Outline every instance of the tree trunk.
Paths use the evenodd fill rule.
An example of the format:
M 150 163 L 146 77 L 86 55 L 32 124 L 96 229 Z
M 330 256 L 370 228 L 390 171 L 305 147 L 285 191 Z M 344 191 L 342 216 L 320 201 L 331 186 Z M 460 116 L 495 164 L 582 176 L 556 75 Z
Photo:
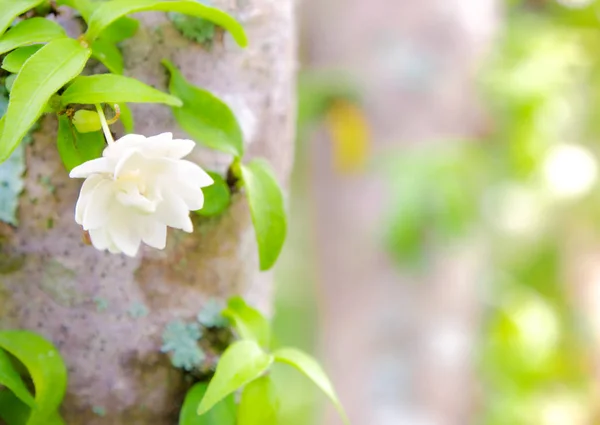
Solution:
M 237 194 L 230 209 L 219 218 L 195 220 L 195 232 L 190 235 L 171 229 L 166 251 L 145 249 L 134 259 L 100 252 L 82 242 L 82 229 L 74 222 L 74 208 L 81 182 L 69 179 L 60 161 L 55 144 L 56 126 L 55 118 L 46 118 L 27 151 L 27 173 L 24 192 L 20 201 L 20 224 L 16 229 L 3 224 L 0 228 L 0 306 L 2 313 L 1 328 L 19 328 L 37 331 L 55 343 L 65 358 L 69 373 L 69 388 L 62 412 L 68 425 L 134 424 L 175 425 L 186 387 L 182 372 L 171 366 L 168 357 L 160 352 L 161 334 L 166 323 L 178 318 L 193 319 L 209 297 L 225 298 L 234 293 L 242 294 L 252 303 L 268 311 L 271 291 L 270 273 L 259 273 L 253 229 L 244 195 Z M 207 88 L 226 100 L 237 114 L 245 133 L 249 156 L 264 156 L 271 162 L 281 182 L 285 184 L 291 167 L 293 152 L 295 38 L 292 0 L 223 0 L 214 3 L 238 17 L 247 30 L 251 45 L 243 51 L 226 35 L 221 41 L 217 38 L 210 52 L 180 36 L 162 14 L 150 13 L 137 16 L 144 22 L 136 37 L 126 42 L 123 50 L 129 75 L 162 89 L 166 88 L 167 77 L 159 61 L 170 58 L 194 84 Z M 183 137 L 166 106 L 135 106 L 136 132 L 148 136 L 168 131 Z M 207 169 L 225 171 L 231 159 L 197 147 L 194 159 Z M 141 318 L 133 311 L 142 304 L 148 308 L 148 314 Z M 105 416 L 96 415 L 99 406 L 106 410 Z M 97 302 L 105 304 L 106 308 L 97 308 Z

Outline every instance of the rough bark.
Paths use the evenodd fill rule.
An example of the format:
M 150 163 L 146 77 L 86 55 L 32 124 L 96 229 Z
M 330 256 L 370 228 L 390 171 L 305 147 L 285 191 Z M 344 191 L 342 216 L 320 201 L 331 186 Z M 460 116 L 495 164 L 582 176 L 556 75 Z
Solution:
M 230 209 L 220 218 L 196 221 L 193 235 L 171 230 L 166 251 L 143 250 L 135 260 L 100 252 L 82 242 L 82 231 L 74 221 L 74 207 L 81 182 L 69 179 L 60 162 L 55 146 L 56 121 L 48 117 L 27 151 L 26 187 L 20 202 L 20 225 L 16 228 L 0 226 L 0 307 L 2 328 L 24 328 L 39 332 L 54 342 L 65 357 L 69 372 L 68 393 L 62 410 L 68 425 L 175 424 L 186 386 L 182 373 L 172 367 L 166 355 L 160 353 L 161 334 L 166 323 L 177 318 L 193 319 L 208 298 L 240 293 L 264 310 L 270 302 L 270 273 L 259 273 L 253 230 L 244 196 L 237 195 Z M 282 183 L 286 182 L 293 156 L 294 82 L 295 47 L 292 0 L 224 0 L 213 3 L 238 17 L 248 32 L 250 46 L 242 51 L 227 35 L 209 51 L 181 37 L 161 13 L 139 15 L 144 24 L 135 38 L 126 42 L 124 49 L 128 75 L 165 90 L 167 77 L 160 64 L 161 59 L 170 58 L 193 83 L 211 90 L 229 102 L 238 115 L 247 137 L 249 157 L 258 155 L 268 158 Z M 137 133 L 149 135 L 170 131 L 182 137 L 167 107 L 143 105 L 134 108 Z M 224 171 L 231 159 L 198 147 L 194 160 L 209 169 Z M 147 317 L 135 318 L 128 311 L 135 303 L 142 303 L 150 309 Z M 106 408 L 106 416 L 100 417 L 92 412 L 94 405 Z M 95 308 L 97 298 L 109 303 L 105 312 Z

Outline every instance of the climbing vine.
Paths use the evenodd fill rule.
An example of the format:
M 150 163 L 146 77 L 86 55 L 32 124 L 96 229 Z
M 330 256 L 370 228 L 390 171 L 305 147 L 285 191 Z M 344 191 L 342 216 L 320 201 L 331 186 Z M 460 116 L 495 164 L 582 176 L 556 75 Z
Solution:
M 123 76 L 124 60 L 118 44 L 136 33 L 139 23 L 130 14 L 148 11 L 166 12 L 177 29 L 185 36 L 208 47 L 216 35 L 226 30 L 242 49 L 248 43 L 244 29 L 236 19 L 221 10 L 194 0 L 108 0 L 0 0 L 0 116 L 0 220 L 18 227 L 18 199 L 23 189 L 22 177 L 26 170 L 24 146 L 42 115 L 53 115 L 58 123 L 56 149 L 69 177 L 84 179 L 74 217 L 96 249 L 136 257 L 141 243 L 157 249 L 165 249 L 167 227 L 193 232 L 189 211 L 205 216 L 221 215 L 230 205 L 232 192 L 243 192 L 247 196 L 258 248 L 260 270 L 268 270 L 275 264 L 285 240 L 287 226 L 283 193 L 269 163 L 265 159 L 244 160 L 245 138 L 236 117 L 228 105 L 206 89 L 192 85 L 172 62 L 165 58 L 162 63 L 170 77 L 169 94 L 152 87 L 134 77 Z M 330 383 L 314 359 L 296 349 L 286 348 L 271 351 L 270 332 L 266 318 L 239 298 L 231 299 L 224 311 L 213 304 L 206 305 L 195 322 L 172 321 L 164 330 L 161 351 L 170 357 L 173 366 L 190 373 L 196 380 L 183 404 L 180 425 L 195 424 L 201 414 L 211 423 L 275 424 L 278 397 L 267 373 L 274 363 L 286 363 L 300 370 L 328 395 L 343 414 Z M 63 425 L 59 410 L 67 385 L 67 369 L 53 343 L 30 331 L 0 331 L 0 417 L 9 425 Z M 149 137 L 134 133 L 134 117 L 127 105 L 131 103 L 155 103 L 169 106 L 178 124 L 194 141 L 173 139 L 171 132 Z M 183 159 L 197 144 L 229 154 L 233 158 L 226 177 Z M 59 24 L 63 6 L 72 9 L 85 24 L 85 31 L 75 39 Z M 91 58 L 103 64 L 108 72 L 90 75 L 88 64 Z M 111 126 L 120 121 L 127 134 L 115 140 Z M 144 305 L 136 305 L 128 312 L 133 318 L 148 314 Z M 207 339 L 220 348 L 207 357 Z M 243 392 L 238 406 L 231 395 L 240 388 Z M 96 405 L 93 411 L 104 417 L 106 408 Z M 107 307 L 105 300 L 96 299 L 98 311 Z M 226 410 L 230 420 L 220 419 Z

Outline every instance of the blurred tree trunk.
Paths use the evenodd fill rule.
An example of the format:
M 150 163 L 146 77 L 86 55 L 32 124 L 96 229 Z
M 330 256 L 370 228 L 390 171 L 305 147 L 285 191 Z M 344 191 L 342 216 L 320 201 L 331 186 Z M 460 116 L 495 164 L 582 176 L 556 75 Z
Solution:
M 134 259 L 99 252 L 82 242 L 82 231 L 74 220 L 74 208 L 81 182 L 69 179 L 60 162 L 55 145 L 56 121 L 48 117 L 27 148 L 27 176 L 20 204 L 20 225 L 16 228 L 0 226 L 0 296 L 1 328 L 25 328 L 39 332 L 54 342 L 65 357 L 69 372 L 69 388 L 63 411 L 68 425 L 98 425 L 175 424 L 186 386 L 181 372 L 172 367 L 166 355 L 160 352 L 161 334 L 166 323 L 178 318 L 193 319 L 209 297 L 225 297 L 239 292 L 261 308 L 268 310 L 271 302 L 271 273 L 259 273 L 253 229 L 244 196 L 236 196 L 230 209 L 221 217 L 209 220 L 195 219 L 195 232 L 191 236 L 171 229 L 166 251 L 144 250 Z M 136 36 L 124 44 L 127 73 L 164 90 L 167 78 L 160 62 L 164 57 L 173 60 L 193 83 L 211 90 L 228 102 L 237 113 L 249 144 L 248 156 L 264 156 L 272 163 L 282 184 L 286 183 L 293 159 L 295 36 L 292 0 L 222 0 L 213 3 L 237 16 L 247 30 L 251 45 L 245 50 L 238 48 L 228 35 L 216 40 L 210 51 L 184 39 L 161 14 L 142 14 L 143 25 Z M 135 106 L 136 132 L 148 136 L 169 130 L 183 137 L 166 106 Z M 207 169 L 225 172 L 231 159 L 197 147 L 194 159 Z M 141 305 L 148 307 L 148 315 L 136 313 Z M 93 412 L 94 407 L 107 410 L 102 417 Z
M 315 166 L 313 188 L 317 201 L 316 213 L 323 319 L 321 341 L 326 364 L 354 425 L 463 425 L 470 422 L 475 404 L 472 374 L 474 341 L 478 325 L 477 273 L 483 258 L 470 242 L 442 255 L 420 281 L 402 274 L 396 265 L 391 264 L 376 236 L 382 229 L 387 188 L 380 175 L 366 174 L 343 175 L 332 171 L 331 139 L 323 130 L 310 145 Z M 344 69 L 358 81 L 366 116 L 371 125 L 373 155 L 381 155 L 392 146 L 400 149 L 408 143 L 449 140 L 477 135 L 484 121 L 476 98 L 475 79 L 478 64 L 491 43 L 498 18 L 495 0 L 403 0 L 333 0 L 326 2 L 305 0 L 303 49 L 309 69 Z M 329 411 L 326 424 L 339 423 L 334 412 Z

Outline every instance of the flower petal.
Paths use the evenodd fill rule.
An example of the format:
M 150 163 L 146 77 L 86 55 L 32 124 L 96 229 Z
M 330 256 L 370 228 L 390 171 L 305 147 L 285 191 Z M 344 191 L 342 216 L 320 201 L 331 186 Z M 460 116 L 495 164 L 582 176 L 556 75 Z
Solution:
M 108 227 L 108 231 L 113 242 L 116 247 L 127 256 L 134 257 L 137 255 L 142 239 L 141 233 L 139 230 L 140 221 L 135 214 L 132 214 L 124 208 L 117 208 L 111 215 L 111 219 Z
M 193 225 L 189 216 L 189 210 L 182 198 L 176 196 L 171 192 L 167 191 L 162 194 L 164 199 L 158 206 L 155 215 L 156 219 L 167 226 L 183 230 L 189 233 L 193 232 Z
M 89 230 L 90 239 L 92 243 L 95 248 L 101 251 L 108 249 L 111 243 L 110 242 L 106 231 L 103 227 L 99 229 L 93 229 Z
M 98 229 L 108 222 L 111 205 L 114 201 L 113 182 L 105 179 L 96 186 L 90 196 L 88 204 L 83 214 L 82 225 L 85 230 Z
M 77 223 L 81 225 L 83 222 L 83 218 L 84 212 L 89 202 L 91 196 L 95 188 L 102 182 L 104 178 L 100 175 L 92 175 L 85 180 L 80 190 L 80 194 L 78 200 L 76 204 L 75 219 Z
M 114 167 L 111 161 L 105 158 L 98 158 L 86 162 L 72 169 L 69 175 L 72 178 L 86 178 L 93 174 L 112 174 L 114 170 Z
M 201 167 L 194 163 L 190 161 L 184 160 L 178 160 L 177 163 L 177 167 L 179 172 L 179 176 L 181 180 L 186 182 L 191 185 L 194 185 L 200 187 L 204 187 L 212 185 L 214 182 L 212 178 Z
M 204 203 L 204 195 L 201 188 L 192 186 L 186 183 L 178 183 L 180 184 L 176 187 L 177 195 L 179 195 L 187 205 L 187 206 L 190 211 L 194 211 L 198 210 L 202 208 Z
M 167 236 L 167 226 L 164 224 L 157 221 L 152 220 L 148 220 L 148 223 L 146 224 L 144 234 L 141 240 L 148 245 L 154 248 L 163 250 L 166 246 Z

